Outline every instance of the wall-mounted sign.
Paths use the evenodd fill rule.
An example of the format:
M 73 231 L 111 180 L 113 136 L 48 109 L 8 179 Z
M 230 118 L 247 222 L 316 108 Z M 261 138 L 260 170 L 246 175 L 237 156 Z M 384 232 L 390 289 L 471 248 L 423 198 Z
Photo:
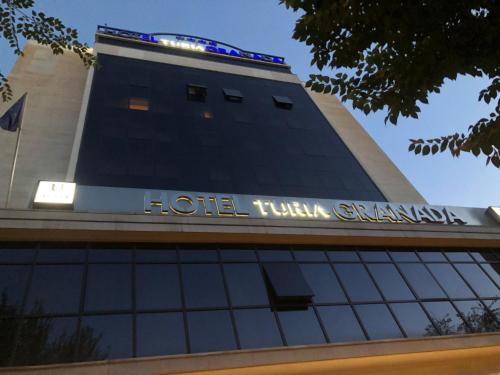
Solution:
M 418 204 L 337 200 L 308 198 L 271 197 L 234 194 L 226 194 L 199 192 L 166 191 L 122 188 L 79 186 L 74 211 L 121 213 L 128 213 L 163 216 L 200 217 L 214 218 L 221 217 L 246 218 L 282 220 L 306 220 L 406 224 L 430 223 L 444 225 L 495 225 L 494 221 L 480 208 L 450 207 Z
M 33 203 L 33 207 L 44 207 L 65 208 L 69 208 L 73 207 L 76 187 L 76 183 L 64 182 L 44 181 L 40 181 L 38 185 Z
M 145 33 L 119 29 L 106 26 L 98 26 L 98 33 L 106 34 L 128 39 L 137 40 L 144 42 L 166 47 L 183 49 L 198 52 L 232 57 L 237 58 L 276 64 L 286 65 L 283 57 L 248 51 L 242 49 L 225 43 L 205 38 L 181 34 L 165 33 Z

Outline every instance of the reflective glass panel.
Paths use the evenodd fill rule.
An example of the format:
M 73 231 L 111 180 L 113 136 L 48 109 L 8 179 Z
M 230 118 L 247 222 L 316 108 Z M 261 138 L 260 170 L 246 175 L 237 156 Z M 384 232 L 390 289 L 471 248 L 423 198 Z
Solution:
M 455 301 L 454 304 L 462 315 L 463 318 L 467 324 L 466 331 L 471 333 L 492 332 L 496 331 L 500 329 L 500 323 L 495 318 L 494 314 L 489 310 L 481 302 L 476 300 L 477 301 Z
M 416 252 L 398 251 L 397 251 L 389 253 L 395 262 L 418 262 L 419 260 L 415 253 Z
M 229 350 L 236 349 L 236 342 L 229 312 L 227 311 L 201 311 L 199 312 L 188 312 L 187 314 L 190 343 L 192 352 L 208 352 Z
M 476 293 L 481 297 L 500 297 L 500 291 L 486 275 L 477 264 L 456 264 L 455 266 L 459 272 L 465 279 Z
M 179 253 L 181 262 L 214 262 L 218 261 L 218 254 L 216 250 L 210 249 L 206 250 L 180 250 Z
M 221 253 L 221 257 L 223 261 L 248 262 L 258 261 L 254 250 L 221 250 L 220 253 Z
M 84 266 L 76 265 L 60 265 L 40 266 L 35 267 L 29 292 L 25 312 L 28 314 L 41 315 L 45 313 L 77 313 L 79 310 Z
M 296 260 L 299 261 L 305 261 L 303 262 L 312 261 L 316 261 L 320 262 L 327 261 L 326 257 L 324 252 L 322 251 L 305 250 L 303 251 L 294 251 L 294 255 Z
M 434 334 L 435 330 L 431 322 L 419 304 L 415 303 L 396 303 L 394 304 L 390 304 L 390 307 L 406 333 L 408 337 L 428 336 Z
M 88 265 L 87 286 L 85 298 L 85 311 L 116 310 L 127 310 L 131 309 L 131 265 L 103 265 Z
M 347 302 L 346 298 L 336 277 L 330 265 L 328 264 L 301 264 L 300 266 L 303 274 L 308 284 L 312 289 L 314 294 L 313 301 L 316 303 L 326 303 Z
M 66 318 L 39 318 L 23 319 L 18 336 L 18 344 L 16 348 L 16 354 L 13 365 L 28 365 L 70 362 L 74 360 L 77 338 L 77 318 L 70 317 Z
M 366 262 L 386 262 L 390 261 L 389 257 L 385 251 L 359 251 L 360 255 L 362 259 Z
M 481 266 L 484 270 L 491 278 L 496 283 L 499 288 L 500 286 L 500 263 L 493 263 L 491 264 L 481 264 Z
M 427 302 L 423 304 L 425 308 L 428 312 L 433 320 L 436 327 L 438 331 L 430 332 L 431 335 L 435 335 L 440 333 L 444 335 L 457 334 L 455 333 L 465 332 L 465 326 L 463 321 L 460 317 L 458 313 L 451 304 L 450 302 Z
M 329 342 L 340 342 L 361 341 L 366 340 L 365 336 L 350 306 L 320 306 L 318 309 L 318 313 L 329 338 Z
M 454 298 L 474 298 L 474 295 L 458 274 L 451 265 L 447 264 L 428 264 L 428 267 L 430 270 L 447 293 L 449 297 Z
M 182 276 L 185 296 L 186 306 L 189 308 L 212 307 L 226 307 L 227 303 L 220 266 L 215 264 L 188 264 L 182 266 Z
M 424 261 L 427 262 L 445 262 L 446 260 L 444 256 L 441 252 L 437 252 L 426 251 L 422 252 L 418 252 L 419 257 Z
M 363 265 L 357 264 L 336 264 L 335 269 L 342 282 L 343 285 L 349 296 L 352 301 L 357 301 L 361 302 L 366 301 L 378 301 L 382 299 L 371 279 L 365 269 Z
M 440 287 L 436 282 L 428 271 L 423 264 L 399 264 L 398 266 L 403 274 L 419 297 L 423 299 L 432 298 L 444 298 L 446 297 L 444 293 Z
M 468 253 L 463 251 L 459 252 L 454 252 L 446 251 L 445 254 L 448 259 L 453 262 L 471 262 L 473 261 L 469 254 Z
M 369 264 L 368 268 L 382 292 L 382 293 L 387 300 L 410 300 L 414 299 L 414 296 L 393 264 Z
M 283 344 L 276 322 L 274 314 L 270 309 L 245 309 L 243 310 L 235 310 L 234 314 L 236 326 L 238 333 L 241 346 L 242 349 L 261 348 L 280 346 Z
M 282 311 L 278 312 L 280 323 L 286 340 L 288 345 L 295 345 L 318 344 L 326 342 L 326 341 L 315 314 L 312 308 L 306 310 L 290 311 Z
M 0 249 L 0 263 L 6 263 L 10 264 L 17 263 L 32 263 L 34 259 L 35 251 L 34 249 Z
M 150 314 L 138 314 L 136 324 L 137 356 L 151 356 L 186 353 L 184 321 L 181 313 L 154 313 Z
M 118 358 L 126 358 L 132 356 L 132 319 L 131 315 L 103 315 L 99 316 L 83 316 L 80 333 L 79 354 L 79 361 L 85 361 Z
M 350 251 L 329 251 L 328 254 L 329 259 L 334 262 L 358 262 L 359 258 L 355 250 Z
M 23 299 L 27 284 L 29 273 L 31 266 L 0 266 L 0 296 L 3 307 L 0 311 L 0 316 L 11 316 L 19 314 L 21 312 Z
M 177 262 L 177 254 L 175 250 L 150 249 L 142 249 L 140 250 L 136 250 L 136 261 L 139 262 L 151 263 L 172 262 Z
M 159 309 L 172 309 L 181 308 L 181 293 L 179 275 L 177 265 L 165 264 L 153 264 L 149 265 L 136 265 L 136 305 L 138 310 Z
M 367 332 L 370 339 L 398 338 L 403 336 L 400 330 L 389 311 L 386 305 L 376 304 L 372 304 L 370 305 L 356 305 L 355 308 Z
M 38 251 L 37 262 L 38 264 L 43 263 L 80 263 L 85 262 L 86 258 L 86 250 L 82 249 L 41 249 Z
M 234 307 L 235 306 L 267 305 L 269 302 L 265 285 L 261 270 L 258 264 L 225 264 L 224 268 L 231 301 Z
M 264 262 L 281 261 L 292 261 L 293 259 L 291 254 L 290 251 L 278 250 L 263 250 L 258 252 L 260 260 Z
M 132 250 L 126 249 L 90 249 L 89 252 L 89 259 L 88 257 L 89 262 L 98 263 L 102 262 L 106 263 L 110 262 L 121 263 L 129 263 L 132 259 Z

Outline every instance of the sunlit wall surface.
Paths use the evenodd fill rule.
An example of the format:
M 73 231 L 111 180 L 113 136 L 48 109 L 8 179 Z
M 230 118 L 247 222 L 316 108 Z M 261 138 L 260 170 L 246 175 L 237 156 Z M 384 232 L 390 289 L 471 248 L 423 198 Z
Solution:
M 280 346 L 440 335 L 500 330 L 500 251 L 467 251 L 463 249 L 440 251 L 390 251 L 368 248 L 280 248 L 268 246 L 200 247 L 104 247 L 97 245 L 59 248 L 43 243 L 23 248 L 12 246 L 0 250 L 0 288 L 2 295 L 0 310 L 0 361 L 2 365 L 20 365 L 80 361 Z M 275 298 L 280 285 L 274 285 L 267 271 L 281 267 L 291 270 L 290 281 L 300 280 L 314 294 L 311 300 L 292 300 L 284 302 Z M 287 292 L 298 286 L 292 281 Z
M 385 201 L 383 196 L 323 116 L 300 84 L 283 82 L 105 55 L 99 55 L 100 67 L 95 72 L 75 178 L 78 184 L 90 185 L 233 193 Z M 236 93 L 240 95 L 238 100 L 227 94 Z M 190 84 L 194 94 L 190 96 Z M 203 91 L 197 97 L 197 90 Z

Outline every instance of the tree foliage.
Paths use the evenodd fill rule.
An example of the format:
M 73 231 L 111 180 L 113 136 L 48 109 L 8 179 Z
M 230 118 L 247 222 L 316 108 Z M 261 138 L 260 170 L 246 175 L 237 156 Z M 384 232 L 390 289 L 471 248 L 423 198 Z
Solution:
M 95 63 L 95 58 L 89 49 L 87 45 L 78 41 L 78 34 L 77 30 L 64 25 L 60 19 L 46 15 L 33 9 L 35 0 L 0 0 L 0 33 L 1 37 L 5 38 L 15 54 L 21 56 L 23 55 L 22 49 L 19 40 L 22 37 L 28 40 L 33 40 L 43 45 L 49 46 L 55 55 L 62 54 L 66 51 L 72 51 L 78 55 L 87 67 Z M 0 72 L 0 93 L 3 101 L 9 101 L 12 97 L 12 90 L 6 77 Z
M 352 101 L 353 108 L 361 110 L 366 114 L 387 109 L 386 120 L 395 125 L 400 117 L 418 118 L 421 103 L 427 104 L 429 93 L 439 93 L 445 79 L 455 80 L 459 74 L 475 77 L 486 77 L 491 84 L 479 93 L 479 101 L 496 104 L 494 111 L 470 126 L 467 131 L 426 140 L 420 139 L 410 139 L 409 151 L 424 155 L 448 151 L 454 156 L 459 156 L 461 152 L 470 152 L 476 156 L 482 153 L 487 157 L 486 162 L 500 168 L 500 2 L 493 0 L 473 0 L 464 2 L 455 0 L 425 1 L 315 0 L 280 0 L 284 5 L 302 14 L 296 23 L 293 37 L 311 46 L 312 57 L 311 65 L 335 70 L 336 74 L 332 77 L 312 74 L 306 85 L 314 91 L 327 94 L 337 94 L 342 101 Z

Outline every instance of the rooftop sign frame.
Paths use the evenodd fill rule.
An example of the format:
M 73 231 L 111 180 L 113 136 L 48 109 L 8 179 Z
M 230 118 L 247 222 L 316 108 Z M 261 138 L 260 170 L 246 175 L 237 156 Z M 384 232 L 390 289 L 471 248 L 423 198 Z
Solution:
M 285 62 L 285 58 L 283 57 L 245 50 L 227 43 L 207 38 L 192 35 L 164 32 L 146 33 L 115 28 L 107 26 L 98 25 L 97 30 L 97 34 L 123 39 L 127 39 L 161 47 L 179 49 L 205 54 L 232 58 L 240 60 L 269 64 L 282 67 L 289 67 Z

